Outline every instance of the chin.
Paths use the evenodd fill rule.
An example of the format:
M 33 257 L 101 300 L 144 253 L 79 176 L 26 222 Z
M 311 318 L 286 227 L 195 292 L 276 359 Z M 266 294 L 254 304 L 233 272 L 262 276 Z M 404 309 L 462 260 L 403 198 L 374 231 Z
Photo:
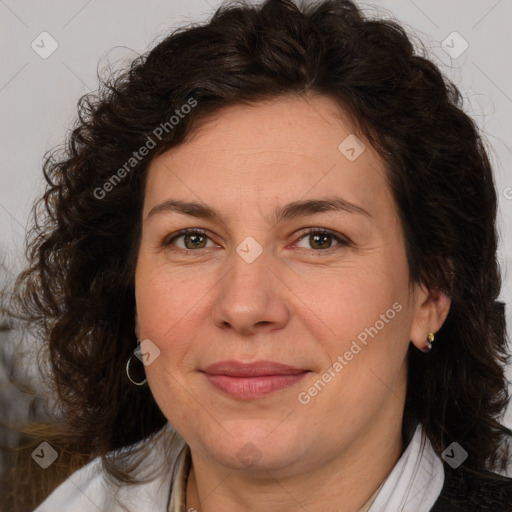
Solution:
M 289 426 L 280 425 L 276 428 L 279 423 L 266 421 L 261 425 L 256 425 L 250 420 L 243 420 L 235 429 L 233 424 L 225 430 L 220 427 L 222 434 L 216 429 L 211 429 L 207 435 L 201 439 L 202 450 L 207 452 L 215 461 L 233 470 L 276 470 L 291 466 L 299 459 L 304 460 L 305 447 L 304 442 L 304 433 L 291 432 Z M 251 427 L 247 423 L 252 423 Z

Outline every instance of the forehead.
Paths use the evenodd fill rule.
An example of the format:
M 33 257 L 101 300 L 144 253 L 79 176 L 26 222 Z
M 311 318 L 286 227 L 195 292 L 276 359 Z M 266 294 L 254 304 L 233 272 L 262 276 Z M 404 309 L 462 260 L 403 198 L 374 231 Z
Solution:
M 385 166 L 376 151 L 356 133 L 348 116 L 335 101 L 325 96 L 300 97 L 289 96 L 249 105 L 236 105 L 224 108 L 194 130 L 186 142 L 165 152 L 152 161 L 148 170 L 145 213 L 157 202 L 166 199 L 169 194 L 184 199 L 194 199 L 208 203 L 217 200 L 229 201 L 229 190 L 239 198 L 238 208 L 243 196 L 258 197 L 260 202 L 281 200 L 285 194 L 291 201 L 303 197 L 340 193 L 349 201 L 370 204 L 391 198 L 387 189 Z
M 250 104 L 237 104 L 226 107 L 210 116 L 193 131 L 187 142 L 176 149 L 173 154 L 177 160 L 183 157 L 190 158 L 196 150 L 213 151 L 219 156 L 238 154 L 248 156 L 264 151 L 271 152 L 298 154 L 305 158 L 322 162 L 330 155 L 339 155 L 339 143 L 355 131 L 348 114 L 342 110 L 336 102 L 327 96 L 302 96 L 293 95 L 279 97 L 264 101 Z

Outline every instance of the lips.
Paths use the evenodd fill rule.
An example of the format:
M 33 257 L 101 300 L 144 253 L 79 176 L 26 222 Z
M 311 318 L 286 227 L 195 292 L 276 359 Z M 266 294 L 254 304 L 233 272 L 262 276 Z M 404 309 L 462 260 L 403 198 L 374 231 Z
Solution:
M 261 361 L 250 363 L 244 363 L 236 361 L 223 361 L 207 366 L 203 371 L 208 374 L 213 375 L 225 375 L 233 377 L 250 377 L 276 375 L 294 375 L 305 372 L 307 370 L 271 361 Z
M 216 389 L 234 398 L 247 399 L 262 397 L 293 385 L 301 380 L 310 370 L 304 369 L 270 361 L 261 361 L 250 363 L 242 363 L 238 361 L 221 361 L 208 366 L 202 370 L 210 384 Z

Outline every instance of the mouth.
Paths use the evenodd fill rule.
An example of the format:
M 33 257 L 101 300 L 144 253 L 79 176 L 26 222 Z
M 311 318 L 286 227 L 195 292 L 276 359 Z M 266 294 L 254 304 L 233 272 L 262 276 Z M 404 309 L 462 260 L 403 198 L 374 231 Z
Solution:
M 233 398 L 244 399 L 251 399 L 263 397 L 291 386 L 302 380 L 309 370 L 270 361 L 261 361 L 250 363 L 244 363 L 236 361 L 222 361 L 206 367 L 202 372 L 210 384 L 219 391 Z

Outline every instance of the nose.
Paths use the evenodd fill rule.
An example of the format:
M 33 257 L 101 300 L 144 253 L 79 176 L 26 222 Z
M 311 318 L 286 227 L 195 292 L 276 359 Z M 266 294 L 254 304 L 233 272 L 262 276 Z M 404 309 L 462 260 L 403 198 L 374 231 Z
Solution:
M 232 330 L 240 335 L 246 336 L 273 331 L 283 328 L 289 320 L 291 308 L 289 306 L 286 295 L 288 289 L 280 279 L 276 272 L 275 267 L 270 269 L 268 259 L 264 251 L 255 261 L 247 262 L 235 252 L 230 259 L 228 271 L 217 288 L 218 293 L 212 309 L 212 316 L 215 325 L 224 330 Z

